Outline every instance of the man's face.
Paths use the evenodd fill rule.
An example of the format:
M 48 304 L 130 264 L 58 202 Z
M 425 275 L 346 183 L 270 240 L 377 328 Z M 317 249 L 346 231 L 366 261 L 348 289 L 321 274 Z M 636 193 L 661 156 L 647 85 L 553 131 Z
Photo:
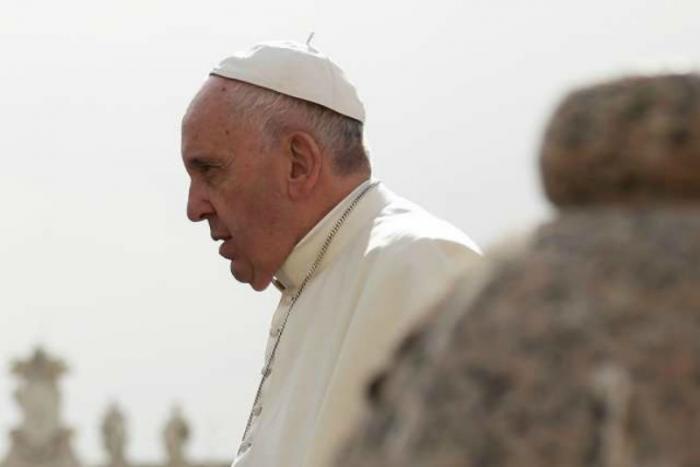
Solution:
M 194 100 L 183 121 L 182 138 L 182 157 L 190 179 L 187 214 L 194 223 L 207 219 L 213 240 L 223 240 L 219 250 L 220 254 L 231 261 L 231 272 L 238 281 L 248 283 L 256 290 L 265 289 L 295 244 L 287 233 L 285 214 L 289 209 L 285 195 L 285 173 L 284 158 L 274 153 L 274 149 L 264 150 L 261 132 L 236 119 L 232 111 L 226 79 L 211 77 Z

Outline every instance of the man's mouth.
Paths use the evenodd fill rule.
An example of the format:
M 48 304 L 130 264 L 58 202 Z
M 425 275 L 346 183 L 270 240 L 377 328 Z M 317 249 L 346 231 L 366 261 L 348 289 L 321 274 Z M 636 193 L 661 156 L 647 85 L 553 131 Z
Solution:
M 212 230 L 210 233 L 211 238 L 215 241 L 223 240 L 225 241 L 231 238 L 231 236 L 226 233 L 221 232 L 223 233 L 216 232 Z
M 230 250 L 230 244 L 227 242 L 231 239 L 229 238 L 230 239 L 225 239 L 221 244 L 219 248 L 219 254 L 223 257 L 227 259 L 232 260 L 234 259 L 234 255 Z

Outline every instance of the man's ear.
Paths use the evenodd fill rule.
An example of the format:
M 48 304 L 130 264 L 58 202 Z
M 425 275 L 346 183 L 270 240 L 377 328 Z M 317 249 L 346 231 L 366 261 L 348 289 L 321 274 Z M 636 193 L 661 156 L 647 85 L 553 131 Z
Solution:
M 304 132 L 294 132 L 289 136 L 287 148 L 289 161 L 287 179 L 289 196 L 293 199 L 300 199 L 309 195 L 317 185 L 319 180 L 323 163 L 323 156 L 320 148 L 312 136 Z

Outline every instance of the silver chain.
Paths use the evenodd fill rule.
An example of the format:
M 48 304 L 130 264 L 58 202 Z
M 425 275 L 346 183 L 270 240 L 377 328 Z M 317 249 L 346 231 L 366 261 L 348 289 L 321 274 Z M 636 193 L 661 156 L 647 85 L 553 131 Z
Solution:
M 332 241 L 356 206 L 369 190 L 376 186 L 380 182 L 374 182 L 363 189 L 355 198 L 338 220 L 330 232 L 323 244 L 316 259 L 309 270 L 297 291 L 292 298 L 288 309 L 285 315 L 275 342 L 270 353 L 270 356 L 264 367 L 261 380 L 257 389 L 253 405 L 246 426 L 243 436 L 243 442 L 245 440 L 255 415 L 255 411 L 259 401 L 264 384 L 271 371 L 271 367 L 277 350 L 293 307 L 300 296 L 320 265 Z

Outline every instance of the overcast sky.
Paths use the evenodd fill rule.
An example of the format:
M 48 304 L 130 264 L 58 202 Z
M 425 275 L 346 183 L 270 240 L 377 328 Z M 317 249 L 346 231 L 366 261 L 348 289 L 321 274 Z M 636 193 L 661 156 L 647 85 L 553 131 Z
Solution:
M 64 381 L 65 417 L 76 430 L 75 444 L 80 457 L 89 463 L 102 460 L 98 426 L 107 404 L 116 399 L 128 413 L 131 458 L 141 461 L 161 458 L 160 430 L 173 402 L 181 402 L 194 428 L 191 457 L 230 460 L 237 446 L 258 381 L 269 320 L 279 297 L 274 288 L 260 294 L 234 282 L 205 225 L 190 224 L 185 217 L 187 179 L 179 158 L 179 126 L 185 108 L 212 66 L 224 57 L 264 39 L 304 39 L 315 30 L 314 45 L 336 59 L 355 83 L 368 108 L 367 134 L 376 176 L 391 188 L 457 225 L 485 247 L 509 231 L 526 229 L 547 217 L 549 209 L 540 191 L 535 160 L 544 123 L 564 92 L 573 86 L 638 70 L 695 65 L 700 45 L 700 2 L 623 0 L 555 1 L 420 1 L 202 0 L 195 2 L 136 0 L 2 0 L 0 7 L 0 303 L 0 363 L 28 355 L 38 342 L 68 361 L 72 371 Z M 8 431 L 20 418 L 11 396 L 16 381 L 0 365 L 0 431 Z M 0 433 L 0 457 L 7 449 L 6 436 Z

